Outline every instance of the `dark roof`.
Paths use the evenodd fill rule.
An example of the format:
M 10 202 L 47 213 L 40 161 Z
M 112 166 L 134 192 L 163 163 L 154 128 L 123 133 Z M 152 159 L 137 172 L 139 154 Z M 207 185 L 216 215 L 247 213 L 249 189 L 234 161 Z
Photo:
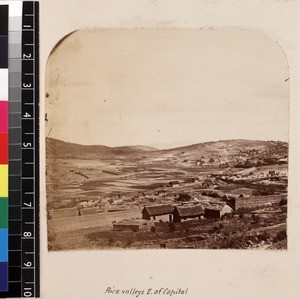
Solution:
M 150 206 L 144 207 L 143 212 L 145 211 L 151 216 L 157 216 L 167 214 L 172 214 L 174 210 L 174 207 L 171 205 L 159 205 L 155 206 Z
M 233 209 L 232 205 L 231 204 L 226 202 L 227 203 L 216 206 L 210 206 L 205 208 L 205 211 L 221 211 L 224 207 L 228 206 Z
M 217 207 L 207 207 L 206 206 L 205 211 L 221 211 L 223 207 L 224 206 L 219 206 Z
M 176 209 L 180 217 L 189 217 L 193 216 L 204 215 L 204 211 L 202 206 L 200 205 L 196 205 L 198 206 L 181 207 L 178 206 L 174 209 Z

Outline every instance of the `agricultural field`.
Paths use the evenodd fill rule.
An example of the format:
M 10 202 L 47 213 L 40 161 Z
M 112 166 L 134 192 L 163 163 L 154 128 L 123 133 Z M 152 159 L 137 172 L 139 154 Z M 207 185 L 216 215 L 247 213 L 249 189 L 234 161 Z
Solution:
M 141 146 L 112 148 L 101 146 L 90 146 L 76 145 L 53 139 L 47 139 L 47 197 L 49 250 L 87 249 L 118 249 L 127 248 L 131 249 L 154 248 L 198 248 L 275 249 L 284 249 L 288 246 L 286 229 L 287 209 L 286 195 L 288 179 L 287 155 L 287 144 L 282 142 L 235 140 L 202 143 L 180 148 L 161 150 Z M 204 209 L 217 208 L 231 199 L 236 200 L 237 207 L 230 213 L 216 219 L 193 219 L 179 223 L 164 221 L 142 221 L 142 209 L 147 206 L 170 204 L 174 206 L 190 206 L 201 205 Z M 139 231 L 117 231 L 113 229 L 114 224 L 123 221 L 138 222 Z M 79 216 L 79 211 L 86 208 L 94 209 L 96 214 Z M 58 209 L 63 217 L 56 218 L 52 216 Z M 73 208 L 75 214 L 67 214 L 67 210 Z
M 259 210 L 248 210 L 218 219 L 205 219 L 177 224 L 173 223 L 161 223 L 151 227 L 145 226 L 137 232 L 131 231 L 113 231 L 111 225 L 103 223 L 93 227 L 88 228 L 62 229 L 58 230 L 52 229 L 50 221 L 49 244 L 49 250 L 56 250 L 89 249 L 150 249 L 167 248 L 171 249 L 182 248 L 229 249 L 287 249 L 286 218 L 286 206 L 273 205 L 265 209 Z

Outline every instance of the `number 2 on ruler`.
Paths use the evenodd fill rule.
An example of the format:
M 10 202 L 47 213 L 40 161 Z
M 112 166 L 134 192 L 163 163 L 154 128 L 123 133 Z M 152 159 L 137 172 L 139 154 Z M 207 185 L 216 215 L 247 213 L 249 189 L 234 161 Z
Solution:
M 23 54 L 23 59 L 30 59 L 32 57 L 31 53 L 27 54 Z

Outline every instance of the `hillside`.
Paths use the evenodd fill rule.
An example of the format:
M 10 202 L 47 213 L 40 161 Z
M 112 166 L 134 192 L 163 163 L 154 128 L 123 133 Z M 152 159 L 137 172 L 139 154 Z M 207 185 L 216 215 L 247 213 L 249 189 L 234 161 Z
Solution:
M 164 159 L 173 158 L 180 158 L 192 160 L 213 158 L 217 162 L 227 162 L 236 160 L 236 162 L 253 157 L 270 158 L 274 156 L 276 158 L 287 156 L 288 151 L 288 147 L 287 143 L 276 141 L 235 140 L 215 141 L 195 144 L 187 146 L 170 149 L 160 150 L 150 147 L 138 145 L 136 146 L 129 146 L 111 147 L 100 145 L 81 145 L 62 141 L 50 138 L 47 138 L 46 144 L 47 146 L 47 157 L 52 158 L 68 158 L 91 159 L 104 159 L 123 158 L 135 156 L 138 157 L 160 158 Z
M 157 149 L 149 147 L 137 145 L 137 146 L 110 147 L 101 145 L 81 145 L 73 143 L 66 142 L 59 140 L 51 138 L 46 138 L 46 154 L 48 158 L 63 158 L 94 159 L 103 158 L 108 159 L 112 159 L 121 156 L 133 155 L 141 153 L 146 152 L 156 151 Z
M 288 170 L 288 143 L 268 141 L 232 140 L 199 143 L 178 148 L 162 150 L 141 146 L 130 146 L 110 147 L 98 145 L 88 146 L 69 143 L 53 139 L 47 139 L 47 199 L 49 238 L 49 248 L 53 250 L 66 249 L 111 248 L 159 248 L 160 244 L 166 248 L 265 248 L 286 248 L 286 233 Z M 165 205 L 184 208 L 193 211 L 196 206 L 196 213 L 175 224 L 169 214 L 155 215 L 154 219 L 142 219 L 144 206 L 154 206 L 158 208 Z M 200 204 L 204 213 L 200 219 L 197 210 Z
M 271 141 L 236 140 L 223 140 L 221 141 L 215 141 L 196 144 L 172 149 L 162 150 L 150 153 L 152 157 L 159 155 L 160 158 L 171 159 L 181 159 L 187 161 L 196 161 L 198 160 L 204 162 L 211 159 L 217 163 L 239 163 L 248 160 L 254 160 L 263 159 L 261 160 L 275 159 L 275 160 L 288 155 L 288 144 L 283 142 Z

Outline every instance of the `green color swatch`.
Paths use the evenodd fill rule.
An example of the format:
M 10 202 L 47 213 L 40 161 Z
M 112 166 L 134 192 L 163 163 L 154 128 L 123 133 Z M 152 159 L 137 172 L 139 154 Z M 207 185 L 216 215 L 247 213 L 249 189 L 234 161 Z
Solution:
M 0 198 L 0 229 L 7 228 L 8 228 L 8 198 Z

